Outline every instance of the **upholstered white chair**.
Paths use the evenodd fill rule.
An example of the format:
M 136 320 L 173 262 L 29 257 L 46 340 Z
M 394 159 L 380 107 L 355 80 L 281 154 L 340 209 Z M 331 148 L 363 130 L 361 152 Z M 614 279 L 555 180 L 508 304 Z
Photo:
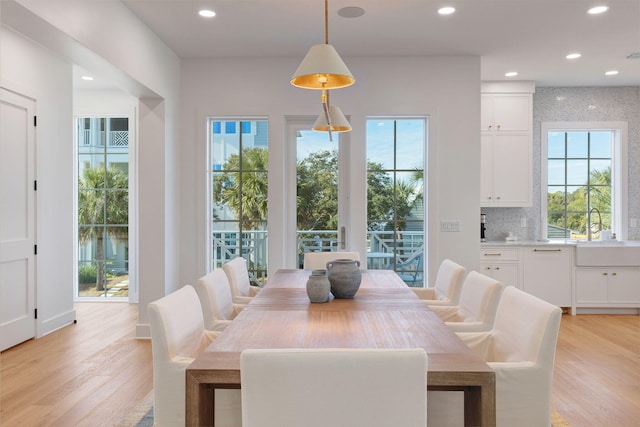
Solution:
M 152 343 L 153 369 L 154 427 L 177 427 L 185 425 L 185 403 L 186 369 L 193 360 L 214 340 L 218 333 L 205 330 L 200 302 L 193 286 L 187 285 L 178 290 L 149 304 L 148 309 Z M 216 425 L 231 427 L 241 425 L 240 390 L 216 390 Z
M 460 338 L 482 358 L 486 361 L 496 374 L 496 414 L 498 427 L 529 427 L 550 426 L 552 380 L 554 357 L 562 312 L 560 308 L 511 286 L 507 286 L 503 291 L 497 311 L 493 330 L 486 332 L 470 333 L 459 333 Z
M 248 304 L 253 296 L 254 296 L 259 292 L 261 288 L 257 286 L 251 285 L 246 260 L 242 257 L 237 257 L 232 260 L 223 264 L 222 268 L 226 275 L 229 281 L 233 302 L 237 304 Z
M 199 279 L 194 286 L 199 298 L 202 308 L 205 329 L 212 331 L 222 331 L 240 312 L 244 307 L 244 305 L 233 303 L 232 298 L 230 284 L 227 276 L 222 269 L 217 269 Z
M 438 270 L 435 282 L 433 287 L 419 288 L 410 288 L 413 292 L 430 305 L 454 305 L 458 304 L 466 269 L 462 266 L 446 258 L 441 264 Z
M 379 427 L 399 426 L 406 427 L 426 427 L 427 406 L 427 356 L 423 349 L 255 349 L 245 351 L 241 354 L 242 412 L 243 427 L 274 427 L 293 426 L 316 427 L 352 427 L 356 426 Z
M 326 264 L 337 259 L 343 259 L 356 260 L 360 261 L 360 257 L 359 252 L 308 252 L 304 253 L 303 268 L 306 269 L 326 269 Z
M 477 332 L 490 330 L 493 326 L 496 312 L 504 286 L 498 281 L 475 271 L 471 271 L 464 280 L 458 306 L 440 306 L 436 305 L 430 307 L 450 328 L 456 332 Z

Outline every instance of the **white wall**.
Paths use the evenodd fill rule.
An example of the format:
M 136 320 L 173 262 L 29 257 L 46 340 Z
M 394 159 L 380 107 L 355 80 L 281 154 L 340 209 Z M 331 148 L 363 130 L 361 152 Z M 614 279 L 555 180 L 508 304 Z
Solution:
M 391 58 L 343 58 L 356 78 L 356 85 L 331 92 L 331 100 L 349 116 L 354 129 L 350 136 L 351 151 L 364 157 L 365 123 L 367 116 L 386 115 L 430 115 L 428 175 L 429 267 L 432 278 L 442 258 L 451 258 L 472 269 L 478 268 L 479 235 L 479 185 L 480 59 L 476 57 L 395 57 Z M 230 116 L 269 116 L 270 157 L 269 221 L 270 244 L 269 267 L 271 271 L 287 265 L 278 237 L 283 235 L 285 229 L 284 168 L 285 117 L 300 115 L 316 116 L 320 113 L 319 92 L 294 88 L 288 80 L 302 58 L 229 59 L 211 60 L 184 60 L 182 64 L 181 108 L 182 192 L 182 226 L 181 281 L 189 284 L 206 272 L 205 248 L 206 244 L 206 117 L 211 115 Z M 365 161 L 352 166 L 352 197 L 364 197 Z M 440 220 L 460 220 L 463 230 L 458 233 L 440 233 L 439 226 Z M 363 212 L 357 222 L 362 228 L 362 241 L 364 237 L 365 218 Z
M 176 55 L 165 45 L 122 3 L 78 0 L 2 0 L 2 22 L 54 52 L 68 65 L 68 97 L 71 97 L 71 62 L 112 82 L 120 88 L 139 99 L 138 136 L 139 251 L 138 258 L 140 290 L 138 336 L 148 336 L 146 304 L 181 286 L 178 279 L 180 244 L 180 185 L 178 129 L 178 109 L 180 62 Z M 57 188 L 71 198 L 73 186 Z M 61 298 L 72 298 L 72 293 L 61 292 Z M 37 72 L 46 73 L 47 68 L 39 68 Z M 65 260 L 71 265 L 72 258 Z M 64 171 L 71 173 L 72 167 Z
M 0 33 L 0 85 L 35 99 L 38 124 L 36 131 L 36 175 L 38 182 L 38 190 L 36 194 L 36 241 L 39 249 L 36 258 L 36 306 L 38 310 L 36 333 L 38 337 L 72 322 L 75 318 L 73 303 L 73 206 L 73 189 L 73 143 L 71 65 L 38 45 L 3 27 Z

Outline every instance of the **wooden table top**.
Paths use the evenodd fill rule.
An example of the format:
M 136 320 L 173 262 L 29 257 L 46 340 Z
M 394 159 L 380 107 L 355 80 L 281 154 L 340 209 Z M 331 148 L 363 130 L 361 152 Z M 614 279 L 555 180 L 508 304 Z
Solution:
M 471 351 L 406 285 L 392 270 L 371 270 L 363 271 L 361 288 L 353 299 L 332 299 L 326 303 L 310 303 L 304 287 L 310 270 L 280 270 L 270 278 L 268 283 L 225 330 L 189 367 L 190 371 L 216 371 L 218 382 L 223 371 L 229 383 L 239 384 L 239 356 L 242 350 L 253 348 L 424 348 L 428 355 L 428 385 L 469 384 L 477 385 L 479 376 L 494 376 L 491 368 Z

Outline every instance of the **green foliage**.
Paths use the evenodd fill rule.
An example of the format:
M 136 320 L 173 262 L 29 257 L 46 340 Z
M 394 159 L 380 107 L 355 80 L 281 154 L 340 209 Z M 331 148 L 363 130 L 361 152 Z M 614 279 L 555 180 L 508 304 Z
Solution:
M 223 166 L 223 170 L 230 171 L 213 176 L 213 201 L 220 208 L 226 206 L 234 212 L 236 220 L 242 221 L 242 228 L 246 230 L 259 228 L 267 220 L 268 206 L 268 179 L 267 175 L 268 165 L 268 152 L 266 148 L 255 147 L 243 149 L 242 154 L 242 165 L 240 165 L 240 155 L 236 154 L 230 156 Z M 214 211 L 214 218 L 219 220 L 219 215 Z
M 601 171 L 597 170 L 591 172 L 589 179 L 590 189 L 590 194 L 587 194 L 587 185 L 581 186 L 571 193 L 557 192 L 548 194 L 548 224 L 571 230 L 576 234 L 583 235 L 587 234 L 587 225 L 588 211 L 593 208 L 597 208 L 601 214 L 604 229 L 611 229 L 611 167 Z M 591 218 L 591 224 L 594 228 L 599 220 L 595 211 Z M 566 211 L 566 224 L 564 223 Z
M 78 278 L 79 284 L 91 284 L 96 283 L 97 279 L 97 267 L 94 265 L 81 265 L 78 270 Z

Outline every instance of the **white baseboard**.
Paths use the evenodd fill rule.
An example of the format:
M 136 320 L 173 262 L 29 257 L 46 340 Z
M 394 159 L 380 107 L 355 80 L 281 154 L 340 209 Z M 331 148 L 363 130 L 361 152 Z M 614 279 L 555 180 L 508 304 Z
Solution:
M 69 311 L 61 314 L 52 318 L 40 321 L 38 318 L 37 330 L 36 338 L 39 338 L 76 322 L 76 313 L 74 309 Z
M 148 324 L 137 324 L 136 327 L 136 338 L 141 339 L 149 339 L 151 338 L 150 333 L 150 325 Z

